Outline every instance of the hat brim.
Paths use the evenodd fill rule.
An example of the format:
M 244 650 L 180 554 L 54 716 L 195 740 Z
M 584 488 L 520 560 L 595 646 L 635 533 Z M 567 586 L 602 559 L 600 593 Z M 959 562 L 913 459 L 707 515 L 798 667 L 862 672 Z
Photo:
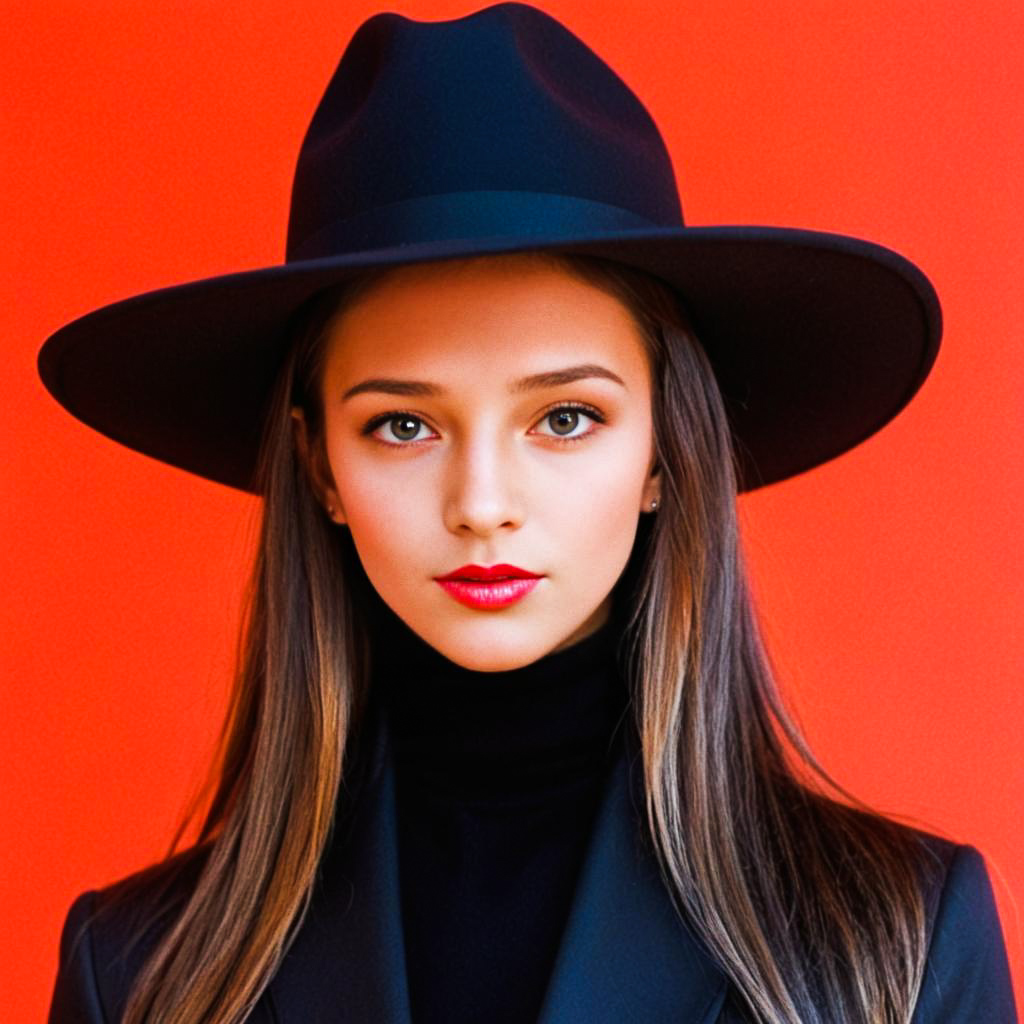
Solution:
M 289 318 L 314 293 L 364 269 L 503 252 L 554 249 L 603 256 L 651 273 L 677 289 L 716 371 L 736 443 L 740 491 L 748 491 L 796 475 L 846 452 L 888 423 L 914 396 L 935 362 L 942 330 L 940 302 L 927 277 L 909 260 L 875 243 L 834 233 L 775 227 L 718 226 L 635 229 L 593 235 L 492 237 L 404 245 L 229 274 L 155 290 L 104 306 L 63 326 L 46 340 L 38 355 L 38 370 L 47 389 L 73 416 L 117 442 L 182 469 L 242 490 L 257 491 L 255 472 L 265 409 L 284 354 Z

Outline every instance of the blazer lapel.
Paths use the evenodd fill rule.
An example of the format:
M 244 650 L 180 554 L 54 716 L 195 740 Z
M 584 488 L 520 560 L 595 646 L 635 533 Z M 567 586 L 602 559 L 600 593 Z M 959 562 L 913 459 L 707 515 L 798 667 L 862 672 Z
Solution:
M 620 738 L 582 869 L 538 1024 L 623 1024 L 627 1023 L 710 1024 L 717 1019 L 727 992 L 726 978 L 679 920 L 661 882 L 654 857 L 641 841 L 642 785 L 637 778 L 639 752 Z M 365 781 L 353 787 L 351 807 L 326 854 L 306 918 L 267 992 L 279 1024 L 330 1024 L 371 1021 L 375 1024 L 411 1024 L 401 916 L 393 765 L 383 715 L 371 714 Z
M 278 1024 L 369 1024 L 411 1024 L 401 917 L 394 784 L 394 776 L 382 714 L 371 707 L 365 777 L 343 793 L 341 800 L 352 794 L 325 857 L 306 918 L 268 989 Z
M 638 747 L 619 738 L 619 754 L 611 770 L 538 1024 L 567 1024 L 584 1020 L 591 1024 L 663 1024 L 708 1024 L 718 1019 L 727 994 L 727 979 L 675 914 L 652 853 L 641 839 L 643 796 Z

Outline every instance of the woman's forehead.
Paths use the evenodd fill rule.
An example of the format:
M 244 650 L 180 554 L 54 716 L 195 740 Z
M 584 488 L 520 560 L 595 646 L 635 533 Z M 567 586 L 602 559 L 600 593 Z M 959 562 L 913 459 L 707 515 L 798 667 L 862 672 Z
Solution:
M 430 370 L 443 375 L 472 367 L 513 377 L 541 363 L 551 363 L 532 372 L 568 363 L 612 362 L 627 372 L 643 372 L 646 362 L 643 337 L 628 307 L 614 296 L 538 253 L 520 253 L 402 267 L 380 278 L 334 318 L 327 331 L 326 375 L 335 378 L 385 370 Z

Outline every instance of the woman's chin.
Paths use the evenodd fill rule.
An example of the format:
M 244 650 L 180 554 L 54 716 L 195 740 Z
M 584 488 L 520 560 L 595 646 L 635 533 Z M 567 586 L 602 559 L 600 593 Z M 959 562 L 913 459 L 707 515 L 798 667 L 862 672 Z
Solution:
M 479 641 L 452 642 L 453 638 L 449 636 L 443 646 L 433 645 L 449 660 L 466 669 L 481 672 L 503 672 L 521 668 L 539 659 L 553 649 L 553 645 L 517 642 L 504 638 L 496 638 L 491 642 Z
M 533 592 L 512 606 L 487 610 L 467 607 L 439 591 L 442 600 L 416 603 L 404 599 L 407 595 L 392 595 L 392 600 L 385 599 L 395 614 L 424 641 L 450 661 L 465 669 L 481 672 L 503 672 L 522 668 L 550 654 L 571 646 L 598 630 L 610 618 L 611 596 L 602 586 L 598 594 L 578 595 L 559 601 L 546 591 L 546 579 Z M 575 614 L 565 615 L 565 606 L 573 606 Z
M 566 645 L 570 637 L 548 627 L 544 629 L 530 628 L 530 624 L 497 621 L 497 616 L 491 616 L 496 621 L 438 629 L 436 624 L 427 632 L 418 631 L 421 637 L 450 661 L 465 669 L 481 672 L 502 672 L 521 668 Z

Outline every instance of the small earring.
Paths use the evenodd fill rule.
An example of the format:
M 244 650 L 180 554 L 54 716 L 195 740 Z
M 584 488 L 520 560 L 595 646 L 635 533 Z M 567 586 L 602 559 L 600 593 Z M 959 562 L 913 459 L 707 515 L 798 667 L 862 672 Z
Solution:
M 335 510 L 334 506 L 328 506 L 327 510 L 329 517 L 333 520 L 335 516 Z
M 658 499 L 653 499 L 650 504 L 650 511 L 653 512 L 658 508 Z

